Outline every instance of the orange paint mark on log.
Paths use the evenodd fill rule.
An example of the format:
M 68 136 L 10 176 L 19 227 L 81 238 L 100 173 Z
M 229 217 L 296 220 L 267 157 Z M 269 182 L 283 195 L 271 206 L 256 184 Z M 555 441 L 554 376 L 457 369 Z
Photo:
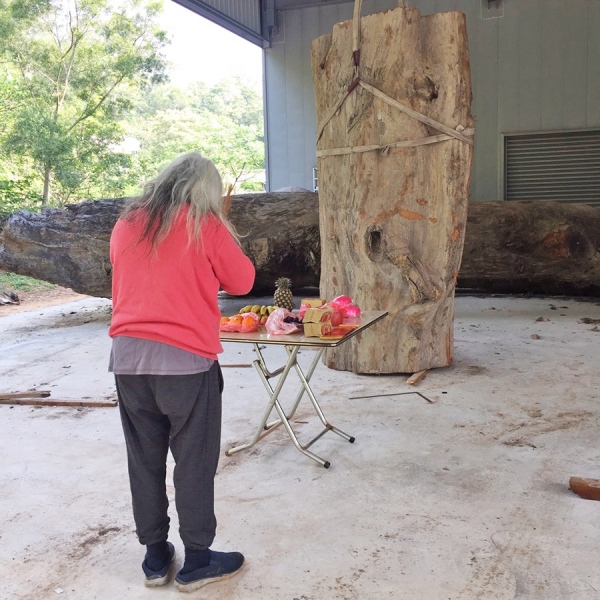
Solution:
M 452 234 L 451 239 L 452 242 L 456 242 L 460 235 L 460 231 L 459 228 L 455 228 Z
M 388 221 L 390 219 L 391 215 L 389 211 L 381 211 L 375 218 L 374 222 L 377 226 L 383 223 Z
M 452 276 L 454 281 L 456 282 L 458 277 L 458 271 L 454 271 Z
M 430 222 L 435 224 L 436 223 L 438 222 L 438 219 L 433 217 L 430 217 L 429 220 Z
M 554 256 L 561 258 L 567 258 L 571 255 L 566 240 L 566 230 L 559 230 L 549 233 L 542 241 L 542 245 L 547 246 Z
M 420 213 L 412 212 L 414 211 L 405 210 L 401 210 L 400 209 L 399 214 L 403 217 L 410 220 L 422 220 L 425 218 Z
M 449 332 L 448 331 L 446 338 L 446 353 L 447 365 L 451 364 L 452 358 L 451 336 Z

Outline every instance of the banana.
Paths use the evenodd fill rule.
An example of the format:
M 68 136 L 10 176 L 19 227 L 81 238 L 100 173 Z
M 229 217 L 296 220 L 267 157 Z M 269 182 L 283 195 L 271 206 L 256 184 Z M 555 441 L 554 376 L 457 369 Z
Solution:
M 251 308 L 251 312 L 258 314 L 260 313 L 260 305 L 253 305 Z
M 248 313 L 246 312 L 251 312 L 252 306 L 253 305 L 246 305 L 239 310 L 239 314 Z
M 277 307 L 271 305 L 267 307 L 268 313 L 269 315 L 276 310 Z
M 261 317 L 267 315 L 267 307 L 268 306 L 262 305 L 260 309 L 260 315 Z

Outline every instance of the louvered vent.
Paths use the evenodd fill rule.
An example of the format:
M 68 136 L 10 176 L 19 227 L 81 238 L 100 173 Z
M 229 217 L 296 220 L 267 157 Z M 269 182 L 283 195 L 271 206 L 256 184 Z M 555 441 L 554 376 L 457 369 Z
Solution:
M 535 199 L 585 203 L 600 206 L 600 130 L 573 132 L 561 132 L 509 135 L 505 135 L 505 196 L 507 200 L 530 200 Z

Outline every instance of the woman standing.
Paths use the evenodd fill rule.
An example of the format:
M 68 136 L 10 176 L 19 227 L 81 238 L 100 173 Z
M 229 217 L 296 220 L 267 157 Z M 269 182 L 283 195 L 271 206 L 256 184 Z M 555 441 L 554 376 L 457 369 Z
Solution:
M 168 503 L 165 480 L 167 454 L 170 447 L 175 463 L 173 478 L 180 536 L 185 547 L 185 560 L 175 579 L 180 591 L 192 591 L 205 584 L 231 576 L 241 568 L 245 558 L 238 552 L 216 552 L 210 549 L 217 529 L 214 511 L 214 480 L 220 452 L 222 375 L 216 356 L 223 351 L 219 340 L 220 311 L 216 297 L 220 288 L 233 295 L 248 294 L 254 282 L 255 268 L 240 248 L 235 231 L 227 219 L 231 199 L 222 200 L 222 179 L 213 163 L 198 153 L 188 153 L 177 158 L 144 187 L 142 195 L 129 201 L 114 228 L 110 243 L 113 313 L 109 334 L 113 339 L 109 370 L 114 372 L 126 445 L 134 518 L 139 542 L 147 547 L 142 567 L 149 587 L 167 584 L 173 571 L 174 547 L 167 539 L 169 530 Z

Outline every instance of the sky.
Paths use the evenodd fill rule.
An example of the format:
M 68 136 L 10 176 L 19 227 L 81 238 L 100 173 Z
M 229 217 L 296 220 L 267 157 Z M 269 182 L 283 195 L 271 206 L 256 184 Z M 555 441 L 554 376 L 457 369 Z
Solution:
M 172 66 L 169 72 L 171 80 L 174 84 L 183 87 L 195 81 L 202 81 L 211 86 L 224 77 L 239 75 L 258 82 L 262 81 L 262 49 L 170 0 L 163 0 L 164 9 L 160 24 L 171 35 L 171 44 L 165 49 L 165 53 Z

